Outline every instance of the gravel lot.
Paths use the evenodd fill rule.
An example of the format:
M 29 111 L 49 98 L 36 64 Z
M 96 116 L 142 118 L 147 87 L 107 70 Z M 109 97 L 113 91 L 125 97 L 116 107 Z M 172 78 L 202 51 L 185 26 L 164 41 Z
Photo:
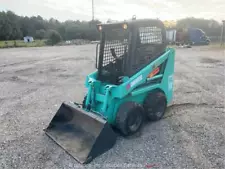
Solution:
M 178 48 L 176 51 L 174 101 L 168 109 L 164 119 L 158 122 L 145 125 L 142 131 L 135 136 L 126 139 L 119 136 L 117 143 L 114 148 L 97 158 L 90 164 L 85 166 L 87 168 L 128 167 L 132 165 L 141 168 L 151 168 L 154 164 L 156 168 L 171 169 L 187 168 L 188 169 L 196 168 L 203 169 L 208 169 L 212 168 L 221 169 L 225 169 L 225 117 L 224 104 L 225 92 L 224 87 L 225 83 L 224 60 L 224 54 L 222 50 L 212 49 L 209 47 L 196 47 L 189 49 Z M 32 169 L 41 168 L 39 169 L 50 168 L 83 168 L 70 156 L 45 135 L 43 130 L 48 124 L 63 101 L 73 100 L 81 101 L 85 92 L 84 83 L 85 76 L 94 69 L 95 57 L 95 45 L 79 46 L 5 49 L 0 50 L 0 168 Z

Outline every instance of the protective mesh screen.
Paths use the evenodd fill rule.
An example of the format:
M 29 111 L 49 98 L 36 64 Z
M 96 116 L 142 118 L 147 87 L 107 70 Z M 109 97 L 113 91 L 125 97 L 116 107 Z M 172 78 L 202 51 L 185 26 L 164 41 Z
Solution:
M 105 42 L 104 46 L 103 63 L 103 67 L 111 62 L 114 63 L 115 61 L 115 59 L 112 54 L 111 50 L 114 50 L 116 55 L 116 57 L 123 58 L 124 55 L 127 50 L 128 52 L 128 43 L 127 45 L 128 39 L 128 32 L 122 29 L 118 29 L 116 30 L 111 30 L 106 32 Z
M 140 40 L 141 44 L 161 44 L 162 42 L 162 32 L 161 32 L 162 30 L 160 28 L 156 27 L 141 27 L 140 29 L 139 27 L 139 32 Z

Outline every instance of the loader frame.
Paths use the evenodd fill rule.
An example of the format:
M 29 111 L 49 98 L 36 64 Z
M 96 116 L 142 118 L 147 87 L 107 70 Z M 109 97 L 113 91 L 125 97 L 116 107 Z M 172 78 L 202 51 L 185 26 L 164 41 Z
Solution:
M 97 70 L 86 76 L 85 85 L 87 92 L 83 100 L 82 107 L 79 103 L 73 102 L 63 102 L 48 126 L 44 131 L 52 139 L 74 158 L 81 163 L 88 163 L 98 156 L 104 153 L 113 147 L 116 141 L 117 134 L 114 130 L 114 127 L 118 129 L 125 135 L 129 135 L 137 132 L 144 120 L 144 112 L 151 120 L 158 120 L 162 118 L 165 112 L 166 106 L 172 101 L 173 93 L 173 85 L 174 63 L 175 50 L 172 48 L 166 48 L 166 36 L 164 27 L 162 22 L 158 20 L 144 19 L 146 20 L 135 20 L 116 23 L 96 25 L 101 34 L 101 40 L 99 45 L 97 45 L 96 62 L 96 66 Z M 111 30 L 115 30 L 123 34 L 114 34 Z M 162 107 L 162 109 L 157 109 L 157 107 Z

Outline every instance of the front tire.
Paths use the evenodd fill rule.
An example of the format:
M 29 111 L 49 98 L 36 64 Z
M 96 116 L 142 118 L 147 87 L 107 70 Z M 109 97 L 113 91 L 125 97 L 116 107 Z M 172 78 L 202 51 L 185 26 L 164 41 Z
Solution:
M 164 115 L 166 110 L 167 105 L 167 101 L 165 96 L 163 92 L 159 91 L 156 90 L 148 94 L 145 100 L 144 101 L 143 105 L 146 115 L 148 119 L 148 120 L 153 121 L 157 121 L 163 118 Z
M 134 102 L 127 102 L 123 104 L 119 108 L 116 119 L 116 124 L 117 128 L 121 131 L 124 136 L 129 136 L 134 134 L 138 132 L 141 128 L 144 121 L 144 113 L 143 108 L 141 105 Z

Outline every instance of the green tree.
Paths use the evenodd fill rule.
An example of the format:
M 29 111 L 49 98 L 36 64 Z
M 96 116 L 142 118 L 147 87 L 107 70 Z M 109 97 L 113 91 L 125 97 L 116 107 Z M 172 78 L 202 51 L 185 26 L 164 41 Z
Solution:
M 36 39 L 40 39 L 40 40 L 44 39 L 46 32 L 44 29 L 39 29 L 41 30 L 36 30 L 36 34 L 35 37 Z
M 193 27 L 202 29 L 208 36 L 219 36 L 220 34 L 221 27 L 220 23 L 219 23 L 215 20 L 210 19 L 209 21 L 209 19 L 197 18 L 192 17 L 188 17 L 188 18 L 181 19 L 177 21 L 177 27 L 180 28 L 186 28 Z
M 50 35 L 46 33 L 48 32 L 52 32 L 49 30 L 54 30 L 58 32 L 63 40 L 82 39 L 95 40 L 99 39 L 99 33 L 96 28 L 96 24 L 101 23 L 98 20 L 90 21 L 69 20 L 64 22 L 60 22 L 56 19 L 52 18 L 48 20 L 44 19 L 40 16 L 34 16 L 30 17 L 24 16 L 26 17 L 16 15 L 16 14 L 11 11 L 6 11 L 8 12 L 0 12 L 0 40 L 13 40 L 20 39 L 25 36 L 32 36 L 39 39 L 43 39 L 43 33 L 44 34 L 48 35 L 47 39 Z
M 58 43 L 62 40 L 61 36 L 58 32 L 54 30 L 51 30 L 49 31 L 48 44 L 54 45 Z
M 19 17 L 12 12 L 10 11 L 6 11 L 8 12 L 0 12 L 0 40 L 7 40 L 20 39 L 22 36 L 22 34 L 20 30 L 20 26 L 18 24 Z

